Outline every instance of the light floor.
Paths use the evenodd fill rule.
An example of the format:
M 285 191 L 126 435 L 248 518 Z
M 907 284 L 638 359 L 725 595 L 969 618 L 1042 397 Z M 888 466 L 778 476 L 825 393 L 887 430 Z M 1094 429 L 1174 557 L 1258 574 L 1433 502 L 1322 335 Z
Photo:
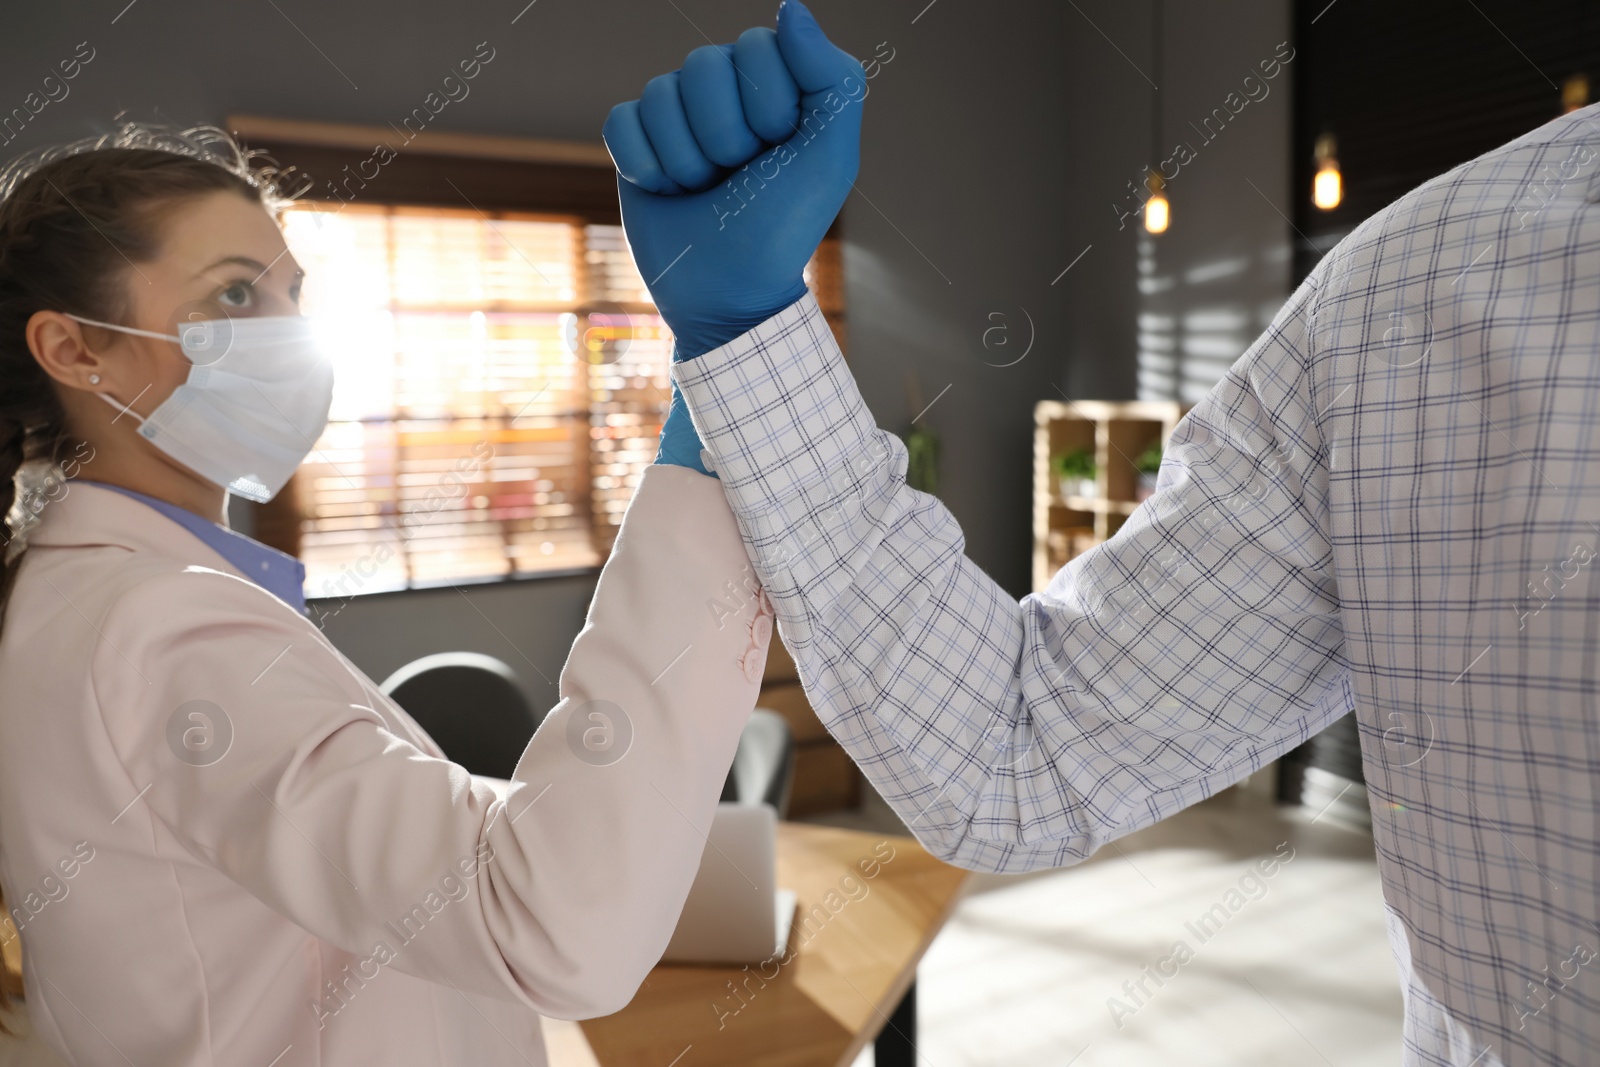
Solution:
M 929 951 L 919 971 L 918 1067 L 1394 1067 L 1400 1060 L 1401 1003 L 1397 976 L 1383 926 L 1380 889 L 1370 834 L 1309 810 L 1275 806 L 1260 791 L 1233 790 L 1116 843 L 1075 868 L 1022 876 L 974 875 L 970 893 Z M 825 820 L 893 832 L 899 820 L 874 796 L 858 816 Z M 1143 992 L 1134 985 L 1183 940 L 1193 958 L 1167 964 L 1162 984 L 1145 976 Z M 1268 879 L 1250 878 L 1255 862 L 1294 850 Z M 1200 928 L 1199 917 L 1221 904 L 1210 924 Z M 872 1067 L 870 1050 L 855 1067 Z

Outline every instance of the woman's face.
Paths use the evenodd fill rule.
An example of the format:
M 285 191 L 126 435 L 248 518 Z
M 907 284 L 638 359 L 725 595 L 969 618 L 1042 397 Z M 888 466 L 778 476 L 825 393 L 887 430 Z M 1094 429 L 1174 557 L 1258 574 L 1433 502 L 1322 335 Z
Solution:
M 297 314 L 303 272 L 288 251 L 279 227 L 261 204 L 234 192 L 220 191 L 191 199 L 169 209 L 163 218 L 159 254 L 153 262 L 130 264 L 123 281 L 133 316 L 124 325 L 174 336 L 182 323 L 197 319 L 230 318 Z M 85 340 L 107 356 L 118 355 L 110 376 L 101 371 L 101 388 L 140 414 L 147 414 L 186 379 L 190 365 L 174 343 L 85 326 Z
M 288 251 L 281 230 L 262 204 L 233 191 L 220 191 L 196 196 L 167 207 L 159 219 L 159 251 L 152 261 L 126 264 L 122 281 L 131 313 L 119 325 L 175 337 L 181 324 L 201 319 L 297 315 L 303 272 Z M 89 444 L 95 456 L 86 477 L 165 491 L 156 495 L 196 500 L 208 511 L 222 498 L 221 491 L 145 442 L 135 434 L 139 420 L 126 417 L 95 394 L 104 394 L 141 417 L 148 416 L 186 380 L 191 366 L 176 342 L 81 325 L 60 311 L 40 311 L 28 322 L 28 341 L 38 361 L 56 382 L 70 435 Z

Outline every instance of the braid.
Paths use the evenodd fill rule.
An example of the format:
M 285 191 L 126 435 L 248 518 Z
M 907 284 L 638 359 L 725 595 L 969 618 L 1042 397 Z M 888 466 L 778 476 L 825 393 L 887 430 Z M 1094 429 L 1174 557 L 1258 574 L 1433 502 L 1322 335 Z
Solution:
M 58 419 L 51 424 L 31 429 L 16 421 L 0 425 L 0 636 L 3 636 L 6 609 L 26 549 L 25 532 L 37 508 L 37 502 L 19 494 L 25 463 L 41 457 L 52 457 L 69 437 Z
M 0 428 L 5 442 L 0 448 L 0 518 L 0 533 L 4 534 L 4 546 L 0 550 L 0 626 L 3 626 L 4 611 L 21 564 L 21 552 L 12 550 L 13 529 L 10 516 L 16 496 L 17 476 L 24 460 L 27 431 L 20 423 L 12 423 Z M 9 1007 L 12 1000 L 23 992 L 16 987 L 8 969 L 0 967 L 0 1007 Z M 0 1017 L 0 1032 L 12 1035 L 13 1029 Z M 4 909 L 3 893 L 0 893 L 0 910 Z M 8 931 L 12 936 L 16 936 L 14 931 Z
M 26 430 L 21 424 L 13 423 L 0 429 L 0 465 L 0 515 L 7 521 L 3 539 L 8 547 L 11 537 L 10 515 L 16 496 L 16 477 L 25 458 L 24 446 L 26 439 Z

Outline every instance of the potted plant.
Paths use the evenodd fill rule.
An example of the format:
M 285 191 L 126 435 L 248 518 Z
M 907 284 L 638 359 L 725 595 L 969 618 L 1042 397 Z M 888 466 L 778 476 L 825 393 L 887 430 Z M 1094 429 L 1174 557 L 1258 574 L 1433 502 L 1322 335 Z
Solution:
M 1163 447 L 1160 439 L 1155 439 L 1140 454 L 1135 461 L 1135 466 L 1139 474 L 1139 479 L 1135 494 L 1136 501 L 1144 501 L 1154 494 L 1159 470 L 1163 455 Z
M 938 494 L 940 439 L 927 425 L 914 420 L 901 435 L 907 454 L 906 484 L 912 489 L 934 495 Z M 907 370 L 906 381 L 910 409 L 925 413 L 929 405 L 925 405 L 916 373 Z
M 1051 458 L 1051 468 L 1059 482 L 1061 496 L 1066 497 L 1093 497 L 1098 495 L 1096 482 L 1097 466 L 1091 449 L 1079 447 L 1059 454 Z

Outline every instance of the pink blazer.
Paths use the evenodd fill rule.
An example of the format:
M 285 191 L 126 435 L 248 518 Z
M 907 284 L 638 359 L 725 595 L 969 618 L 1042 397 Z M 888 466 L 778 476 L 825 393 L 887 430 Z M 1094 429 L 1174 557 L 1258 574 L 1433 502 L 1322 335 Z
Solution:
M 543 1065 L 539 1015 L 568 1020 L 612 1013 L 627 1003 L 665 947 L 687 894 L 737 740 L 755 702 L 772 623 L 719 482 L 681 467 L 653 466 L 644 475 L 559 682 L 561 699 L 528 746 L 510 783 L 473 776 L 445 759 L 433 741 L 303 617 L 241 575 L 199 540 L 141 502 L 82 483 L 45 509 L 17 581 L 0 646 L 0 878 L 23 941 L 27 1006 L 35 1032 L 73 1064 L 124 1067 L 338 1065 Z M 616 756 L 624 716 L 633 734 L 623 757 Z

